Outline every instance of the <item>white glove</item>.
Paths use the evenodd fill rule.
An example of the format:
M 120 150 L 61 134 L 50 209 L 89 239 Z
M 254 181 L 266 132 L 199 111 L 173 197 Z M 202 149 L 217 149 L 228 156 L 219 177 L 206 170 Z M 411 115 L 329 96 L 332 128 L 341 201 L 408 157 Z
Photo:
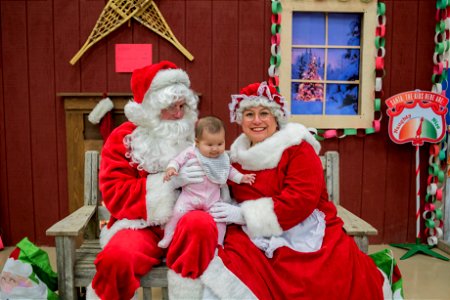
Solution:
M 242 211 L 241 207 L 222 202 L 218 202 L 211 207 L 210 213 L 213 218 L 215 222 L 221 222 L 232 223 L 242 225 L 246 224 Z
M 203 177 L 205 174 L 203 170 L 200 165 L 195 165 L 197 160 L 196 157 L 188 160 L 185 164 L 178 172 L 178 176 L 172 176 L 170 180 L 171 185 L 175 189 L 182 187 L 188 184 L 197 183 L 203 182 Z

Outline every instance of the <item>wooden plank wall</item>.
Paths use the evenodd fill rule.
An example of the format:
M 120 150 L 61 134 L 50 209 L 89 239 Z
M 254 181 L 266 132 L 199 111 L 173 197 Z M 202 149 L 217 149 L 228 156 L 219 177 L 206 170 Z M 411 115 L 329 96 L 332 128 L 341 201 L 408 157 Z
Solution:
M 202 115 L 214 114 L 228 121 L 228 97 L 246 84 L 267 79 L 270 51 L 270 0 L 160 0 L 156 2 L 176 36 L 196 58 L 190 63 L 170 44 L 136 22 L 125 25 L 91 48 L 74 67 L 67 63 L 86 40 L 107 0 L 64 0 L 16 1 L 0 0 L 0 228 L 4 242 L 11 246 L 26 236 L 39 245 L 52 244 L 53 240 L 45 236 L 45 229 L 68 213 L 65 126 L 64 107 L 56 94 L 63 92 L 129 92 L 130 73 L 114 73 L 114 47 L 116 43 L 149 43 L 153 45 L 153 61 L 169 59 L 188 71 L 194 89 L 202 94 L 200 108 Z M 371 136 L 328 140 L 323 143 L 323 150 L 336 150 L 340 152 L 341 164 L 341 204 L 379 228 L 379 235 L 370 241 L 375 243 L 413 241 L 415 236 L 415 221 L 414 148 L 410 145 L 394 145 L 387 136 L 387 115 L 382 120 L 382 132 Z M 387 33 L 386 76 L 383 84 L 385 97 L 408 90 L 419 89 L 429 90 L 431 86 L 435 1 L 423 0 L 386 0 L 387 12 Z M 227 124 L 227 144 L 239 134 L 238 126 Z M 422 148 L 422 179 L 426 176 L 427 146 Z
M 341 204 L 360 216 L 379 229 L 379 235 L 371 238 L 371 243 L 414 241 L 415 235 L 415 152 L 411 144 L 398 145 L 391 142 L 387 134 L 388 118 L 384 112 L 381 133 L 363 138 L 353 137 L 347 137 L 343 140 L 325 141 L 325 149 L 333 149 L 340 152 L 341 166 Z M 383 82 L 384 99 L 392 95 L 405 91 L 417 89 L 430 90 L 431 84 L 434 26 L 435 3 L 428 1 L 397 0 L 393 1 L 385 1 L 387 9 L 387 27 L 386 46 L 387 50 L 385 63 L 387 75 Z M 421 175 L 422 181 L 421 190 L 423 199 L 426 186 L 428 144 L 421 148 Z M 386 112 L 386 106 L 383 102 L 382 111 Z

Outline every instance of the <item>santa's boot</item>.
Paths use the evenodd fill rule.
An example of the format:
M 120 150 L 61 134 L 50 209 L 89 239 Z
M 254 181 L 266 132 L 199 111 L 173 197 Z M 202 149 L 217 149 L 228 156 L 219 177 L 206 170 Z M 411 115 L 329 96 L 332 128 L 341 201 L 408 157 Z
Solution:
M 99 296 L 97 295 L 95 291 L 92 287 L 92 282 L 87 286 L 86 291 L 86 300 L 101 300 Z M 136 290 L 135 294 L 131 300 L 137 300 L 138 298 L 138 293 Z
M 174 271 L 169 269 L 168 272 L 168 287 L 169 299 L 174 300 L 188 299 L 193 300 L 198 299 L 202 299 L 203 293 L 203 285 L 199 279 L 194 279 L 183 277 L 179 274 L 175 273 Z

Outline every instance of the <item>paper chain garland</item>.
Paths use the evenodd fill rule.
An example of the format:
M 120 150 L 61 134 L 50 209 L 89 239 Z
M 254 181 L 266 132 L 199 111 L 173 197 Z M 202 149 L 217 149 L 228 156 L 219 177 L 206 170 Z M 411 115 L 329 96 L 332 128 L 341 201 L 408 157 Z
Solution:
M 279 67 L 281 63 L 280 46 L 280 40 L 281 18 L 281 14 L 282 8 L 281 4 L 279 0 L 272 0 L 272 13 L 271 22 L 272 20 L 271 31 L 272 34 L 271 39 L 271 51 L 270 66 L 268 70 L 269 79 L 269 83 L 276 88 L 278 92 L 280 92 L 279 85 Z
M 363 136 L 375 133 L 380 131 L 382 117 L 381 106 L 381 98 L 384 94 L 382 88 L 382 80 L 385 75 L 384 62 L 384 57 L 386 52 L 385 45 L 386 5 L 382 2 L 377 2 L 377 22 L 375 44 L 377 50 L 375 75 L 376 73 L 375 84 L 375 92 L 374 107 L 375 115 L 380 116 L 373 121 L 373 127 L 364 129 L 350 128 L 341 129 L 317 130 L 316 139 L 321 140 L 334 137 L 341 138 L 352 135 Z M 272 15 L 271 19 L 272 23 L 271 28 L 271 50 L 270 65 L 268 71 L 269 79 L 269 83 L 275 87 L 279 93 L 279 67 L 281 63 L 280 46 L 281 14 L 282 7 L 279 0 L 272 0 Z M 373 0 L 360 0 L 367 3 Z M 345 2 L 349 0 L 339 0 Z
M 427 191 L 425 199 L 425 204 L 422 215 L 425 223 L 425 229 L 424 233 L 427 238 L 427 243 L 431 246 L 437 245 L 438 239 L 442 237 L 443 233 L 443 226 L 444 226 L 442 209 L 443 203 L 443 191 L 445 184 L 445 162 L 447 146 L 445 141 L 441 150 L 440 144 L 434 144 L 430 145 L 430 152 L 427 185 Z
M 445 136 L 441 144 L 434 144 L 430 145 L 430 152 L 427 185 L 427 191 L 425 199 L 425 204 L 422 215 L 425 223 L 425 228 L 424 233 L 427 238 L 428 245 L 432 246 L 437 245 L 438 239 L 442 237 L 444 224 L 442 208 L 443 204 L 443 192 L 446 166 L 447 136 Z M 434 68 L 431 80 L 432 84 L 432 92 L 445 95 L 448 86 L 447 77 L 450 55 L 450 12 L 449 8 L 450 4 L 448 0 L 436 0 L 436 23 L 434 40 L 435 44 L 435 51 L 433 55 Z M 443 87 L 443 81 L 447 84 Z

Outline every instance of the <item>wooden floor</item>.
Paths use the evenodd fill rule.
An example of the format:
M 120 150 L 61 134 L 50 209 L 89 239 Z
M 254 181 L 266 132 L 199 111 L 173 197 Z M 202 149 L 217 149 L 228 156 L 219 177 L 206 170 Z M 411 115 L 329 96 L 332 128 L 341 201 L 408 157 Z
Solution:
M 369 254 L 387 248 L 392 250 L 402 273 L 404 282 L 405 298 L 410 299 L 426 300 L 437 299 L 443 300 L 450 299 L 450 262 L 419 254 L 405 260 L 398 260 L 407 251 L 402 249 L 390 247 L 386 245 L 369 245 Z M 3 269 L 3 265 L 13 248 L 9 246 L 0 252 L 0 270 Z M 42 247 L 42 249 L 48 252 L 50 257 L 51 262 L 54 269 L 56 265 L 54 248 L 50 247 Z M 154 289 L 153 294 L 155 300 L 161 299 L 161 293 L 159 289 Z M 448 254 L 436 249 L 435 251 L 445 256 L 450 257 Z M 140 290 L 139 298 L 142 299 L 142 294 Z

